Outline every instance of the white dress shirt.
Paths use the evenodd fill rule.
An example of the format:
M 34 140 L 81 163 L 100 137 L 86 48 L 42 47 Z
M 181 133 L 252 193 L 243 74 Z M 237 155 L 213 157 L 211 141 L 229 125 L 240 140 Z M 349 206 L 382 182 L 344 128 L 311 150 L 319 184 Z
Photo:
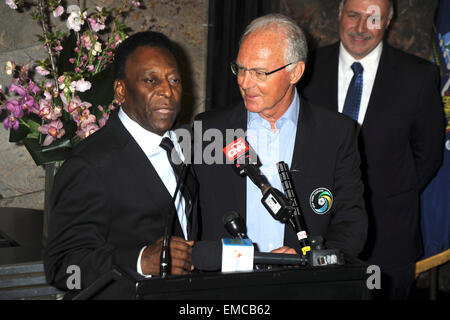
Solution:
M 164 137 L 169 137 L 173 143 L 176 151 L 178 152 L 180 159 L 184 161 L 184 156 L 174 131 L 168 130 L 162 137 L 145 129 L 132 119 L 120 108 L 118 115 L 122 123 L 132 136 L 148 158 L 165 186 L 172 197 L 173 197 L 176 187 L 177 181 L 171 165 L 168 159 L 166 151 L 159 146 Z M 187 219 L 185 213 L 185 203 L 180 191 L 179 191 L 175 202 L 178 216 L 185 239 L 187 240 Z M 140 252 L 137 263 L 137 272 L 143 275 L 141 267 L 141 259 L 142 253 L 146 247 L 143 247 Z
M 358 60 L 351 56 L 344 47 L 341 41 L 340 48 L 338 74 L 338 111 L 342 113 L 346 97 L 347 91 L 354 73 L 351 67 L 354 62 L 360 62 L 364 70 L 363 73 L 363 87 L 358 119 L 359 125 L 362 125 L 367 109 L 376 75 L 382 51 L 383 44 L 381 41 L 375 49 L 362 59 Z

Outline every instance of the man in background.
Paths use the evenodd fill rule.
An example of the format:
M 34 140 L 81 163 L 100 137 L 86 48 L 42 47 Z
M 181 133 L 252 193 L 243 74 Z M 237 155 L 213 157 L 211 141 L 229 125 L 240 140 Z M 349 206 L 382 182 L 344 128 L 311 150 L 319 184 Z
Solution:
M 361 155 L 366 204 L 369 217 L 369 234 L 367 243 L 361 257 L 369 263 L 379 265 L 387 278 L 382 284 L 383 296 L 392 299 L 406 299 L 414 279 L 414 263 L 422 252 L 420 228 L 419 195 L 441 165 L 444 123 L 438 88 L 439 76 L 437 70 L 431 63 L 393 48 L 382 40 L 394 14 L 393 2 L 388 0 L 343 0 L 339 8 L 339 43 L 319 49 L 313 56 L 309 79 L 305 82 L 302 93 L 307 100 L 345 114 L 359 124 L 359 148 Z

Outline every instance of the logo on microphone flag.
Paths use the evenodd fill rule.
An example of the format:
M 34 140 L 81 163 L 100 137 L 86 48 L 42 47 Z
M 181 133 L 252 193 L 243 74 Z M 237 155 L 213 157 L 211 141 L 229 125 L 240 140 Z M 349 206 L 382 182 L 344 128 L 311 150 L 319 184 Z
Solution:
M 245 141 L 242 137 L 240 137 L 232 143 L 223 148 L 223 152 L 224 152 L 228 160 L 231 161 L 235 160 L 237 157 L 249 150 L 249 148 Z
M 254 247 L 250 239 L 222 239 L 222 266 L 221 271 L 224 272 L 247 271 L 253 270 L 254 252 Z

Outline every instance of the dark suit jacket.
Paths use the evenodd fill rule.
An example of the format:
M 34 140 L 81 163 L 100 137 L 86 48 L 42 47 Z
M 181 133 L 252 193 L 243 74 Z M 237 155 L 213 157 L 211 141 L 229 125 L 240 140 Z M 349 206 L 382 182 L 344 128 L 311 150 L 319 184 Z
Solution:
M 363 198 L 363 185 L 361 180 L 359 167 L 360 161 L 356 143 L 355 124 L 343 115 L 313 106 L 301 99 L 299 118 L 292 163 L 288 164 L 301 209 L 310 235 L 322 235 L 325 239 L 325 244 L 331 248 L 338 248 L 353 256 L 360 252 L 366 240 L 367 220 Z M 199 164 L 194 166 L 199 183 L 199 200 L 202 219 L 202 239 L 215 240 L 232 237 L 224 228 L 222 220 L 225 213 L 234 210 L 246 218 L 246 178 L 238 175 L 230 164 Z M 225 134 L 225 129 L 247 129 L 247 111 L 242 103 L 229 109 L 203 113 L 196 118 L 202 122 L 202 132 L 215 127 Z M 310 205 L 310 197 L 313 191 L 323 186 L 331 191 L 334 198 L 331 210 L 323 215 L 314 213 Z M 292 228 L 288 225 L 285 229 L 285 244 L 298 250 L 299 246 Z M 210 143 L 204 142 L 203 149 Z
M 384 42 L 383 49 L 368 107 L 359 136 L 360 150 L 367 208 L 369 215 L 369 236 L 363 257 L 370 262 L 391 267 L 413 262 L 421 253 L 421 239 L 419 225 L 419 194 L 436 172 L 441 163 L 444 128 L 443 114 L 438 89 L 439 76 L 437 70 L 431 63 L 393 48 Z M 320 49 L 313 55 L 308 79 L 301 90 L 305 98 L 316 104 L 337 110 L 337 96 L 339 43 Z
M 166 217 L 173 208 L 172 198 L 152 165 L 142 150 L 114 112 L 107 122 L 106 126 L 78 145 L 57 173 L 52 196 L 52 208 L 48 242 L 44 254 L 44 263 L 46 276 L 49 283 L 63 290 L 67 290 L 66 281 L 68 275 L 66 271 L 69 265 L 78 265 L 81 270 L 81 285 L 83 289 L 116 266 L 136 275 L 136 270 L 138 255 L 142 247 L 153 243 L 163 235 Z M 189 216 L 188 232 L 191 239 L 195 239 L 197 234 L 196 200 Z M 187 184 L 192 195 L 196 195 L 197 182 L 188 180 Z M 174 231 L 175 235 L 182 236 L 181 225 L 176 217 Z

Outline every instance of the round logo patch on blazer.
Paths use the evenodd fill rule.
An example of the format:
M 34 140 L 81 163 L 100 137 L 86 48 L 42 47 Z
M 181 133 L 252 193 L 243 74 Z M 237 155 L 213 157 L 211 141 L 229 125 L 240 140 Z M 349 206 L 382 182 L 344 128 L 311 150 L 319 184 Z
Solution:
M 318 214 L 321 215 L 326 213 L 331 209 L 333 202 L 333 196 L 331 192 L 326 188 L 320 187 L 322 188 L 318 188 L 311 193 L 310 200 L 310 205 L 313 211 Z

